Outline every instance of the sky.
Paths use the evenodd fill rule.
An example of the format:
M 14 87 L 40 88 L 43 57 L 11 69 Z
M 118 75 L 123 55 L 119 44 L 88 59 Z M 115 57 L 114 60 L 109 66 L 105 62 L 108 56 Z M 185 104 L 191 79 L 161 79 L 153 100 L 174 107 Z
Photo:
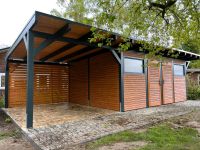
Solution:
M 0 3 L 0 46 L 2 45 L 11 46 L 17 38 L 21 31 L 22 31 L 26 24 L 34 13 L 36 11 L 40 11 L 46 13 L 50 13 L 50 12 L 53 8 L 57 8 L 56 1 L 57 0 L 12 0 L 14 1 L 6 0 L 1 0 Z

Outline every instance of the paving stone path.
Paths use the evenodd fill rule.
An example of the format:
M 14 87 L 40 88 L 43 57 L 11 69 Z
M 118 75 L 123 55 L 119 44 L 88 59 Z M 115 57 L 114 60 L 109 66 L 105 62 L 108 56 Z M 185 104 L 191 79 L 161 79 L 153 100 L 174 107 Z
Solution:
M 200 101 L 187 101 L 163 106 L 137 110 L 121 113 L 117 112 L 113 114 L 98 117 L 91 119 L 87 119 L 66 123 L 60 125 L 56 125 L 47 127 L 34 129 L 30 129 L 25 131 L 27 134 L 41 149 L 46 150 L 65 149 L 69 149 L 75 145 L 79 144 L 99 138 L 103 136 L 125 130 L 130 129 L 138 128 L 142 126 L 156 123 L 169 118 L 185 114 L 200 108 Z

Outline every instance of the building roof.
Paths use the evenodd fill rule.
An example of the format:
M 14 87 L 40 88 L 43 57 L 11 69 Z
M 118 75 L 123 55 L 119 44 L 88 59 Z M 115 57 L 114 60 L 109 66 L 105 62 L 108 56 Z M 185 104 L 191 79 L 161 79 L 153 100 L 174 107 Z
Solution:
M 4 47 L 6 48 L 1 48 L 0 51 L 0 53 L 3 53 L 8 51 L 10 47 Z
M 187 69 L 187 72 L 190 73 L 196 73 L 200 72 L 200 68 L 198 69 Z
M 87 40 L 92 36 L 91 26 L 75 22 L 36 11 L 27 24 L 14 43 L 9 50 L 8 55 L 7 53 L 7 58 L 12 59 L 26 59 L 27 51 L 26 53 L 27 41 L 27 36 L 30 32 L 34 37 L 33 42 L 34 40 L 33 46 L 35 51 L 39 53 L 35 56 L 35 61 L 50 62 L 69 63 L 69 62 L 84 56 L 89 55 L 93 53 L 97 53 L 101 51 L 109 51 L 114 49 L 122 40 L 119 35 L 114 33 L 110 35 L 114 38 L 112 47 L 104 46 L 100 48 L 96 43 L 91 43 Z M 169 54 L 169 49 L 165 48 L 162 51 L 162 55 L 168 57 L 172 57 L 176 54 L 178 54 L 176 58 L 184 60 L 191 60 L 200 59 L 200 55 L 185 51 L 177 49 L 172 49 L 174 54 Z M 139 51 L 139 45 L 133 43 L 132 50 Z

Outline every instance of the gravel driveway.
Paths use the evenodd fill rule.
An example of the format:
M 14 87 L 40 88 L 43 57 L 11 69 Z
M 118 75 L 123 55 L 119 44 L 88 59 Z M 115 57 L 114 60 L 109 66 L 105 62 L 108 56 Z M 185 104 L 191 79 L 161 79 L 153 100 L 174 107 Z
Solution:
M 156 123 L 173 117 L 183 115 L 192 111 L 196 109 L 200 109 L 200 101 L 186 101 L 178 103 L 175 104 L 165 105 L 158 107 L 154 107 L 150 108 L 131 111 L 122 113 L 118 112 L 114 113 L 115 114 L 106 115 L 102 117 L 98 117 L 90 119 L 86 119 L 67 123 L 42 128 L 32 129 L 25 131 L 32 140 L 42 149 L 50 150 L 57 149 L 69 149 L 75 145 L 87 142 L 101 137 L 110 134 L 118 132 L 129 129 L 139 128 L 139 127 Z

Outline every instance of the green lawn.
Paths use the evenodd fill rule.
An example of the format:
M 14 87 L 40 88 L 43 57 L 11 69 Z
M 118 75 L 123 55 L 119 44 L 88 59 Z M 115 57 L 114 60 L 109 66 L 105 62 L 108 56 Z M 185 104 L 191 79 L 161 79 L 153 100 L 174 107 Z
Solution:
M 107 136 L 88 144 L 87 147 L 89 149 L 94 149 L 102 146 L 111 144 L 119 142 L 123 142 L 142 141 L 146 141 L 148 144 L 144 147 L 140 148 L 140 150 L 199 150 L 200 148 L 200 138 L 198 133 L 197 130 L 190 128 L 185 127 L 176 129 L 173 128 L 172 125 L 166 123 L 166 124 L 157 125 L 148 129 L 144 132 L 136 133 L 132 131 L 126 131 L 115 134 L 108 136 Z

